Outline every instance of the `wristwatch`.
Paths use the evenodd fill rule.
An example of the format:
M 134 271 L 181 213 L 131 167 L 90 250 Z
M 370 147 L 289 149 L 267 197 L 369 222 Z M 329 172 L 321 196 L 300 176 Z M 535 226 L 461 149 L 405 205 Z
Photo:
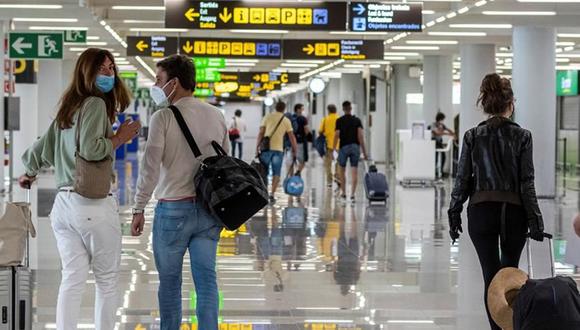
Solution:
M 144 212 L 144 210 L 143 209 L 139 209 L 133 208 L 132 211 L 132 215 L 143 214 Z

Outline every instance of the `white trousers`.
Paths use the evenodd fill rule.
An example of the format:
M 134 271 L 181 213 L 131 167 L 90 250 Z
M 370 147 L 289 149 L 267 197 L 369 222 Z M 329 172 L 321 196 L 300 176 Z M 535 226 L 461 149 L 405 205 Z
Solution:
M 92 269 L 96 280 L 95 315 L 95 330 L 112 330 L 115 326 L 116 312 L 118 308 L 118 282 L 121 254 L 121 230 L 117 202 L 114 197 L 98 200 L 87 199 L 75 193 L 69 192 L 58 192 L 51 214 L 51 220 L 57 243 L 62 265 L 62 278 L 58 297 L 56 322 L 58 330 L 76 330 L 80 311 L 82 297 L 90 269 Z

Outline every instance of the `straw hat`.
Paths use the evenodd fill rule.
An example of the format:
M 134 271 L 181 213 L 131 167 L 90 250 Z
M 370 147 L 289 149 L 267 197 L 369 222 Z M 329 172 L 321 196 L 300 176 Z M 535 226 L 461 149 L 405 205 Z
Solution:
M 512 304 L 517 296 L 518 292 L 528 279 L 528 275 L 519 268 L 505 268 L 499 271 L 494 278 L 488 290 L 488 305 L 490 313 L 494 321 L 504 330 L 513 330 L 513 315 Z

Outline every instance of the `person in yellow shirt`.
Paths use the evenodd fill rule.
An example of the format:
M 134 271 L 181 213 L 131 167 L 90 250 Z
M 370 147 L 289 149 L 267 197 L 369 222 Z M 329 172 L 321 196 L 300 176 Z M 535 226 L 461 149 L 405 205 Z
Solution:
M 327 179 L 327 187 L 332 188 L 332 184 L 337 172 L 336 169 L 334 175 L 332 170 L 333 156 L 333 144 L 335 135 L 336 127 L 336 122 L 339 117 L 337 113 L 337 107 L 333 104 L 327 105 L 328 115 L 324 117 L 320 125 L 319 134 L 324 135 L 326 139 L 327 146 L 327 150 L 326 154 L 324 158 L 324 163 L 325 171 Z M 336 181 L 338 184 L 339 182 L 337 179 Z
M 257 152 L 260 156 L 260 161 L 268 168 L 272 167 L 273 176 L 272 185 L 272 191 L 270 197 L 270 203 L 275 205 L 275 200 L 274 196 L 279 185 L 284 154 L 283 140 L 285 135 L 288 134 L 292 147 L 292 155 L 294 159 L 296 158 L 297 144 L 291 121 L 283 115 L 286 109 L 286 104 L 283 102 L 278 102 L 275 107 L 276 111 L 265 116 L 260 126 L 260 130 L 257 141 Z M 264 138 L 270 138 L 269 150 L 260 150 Z

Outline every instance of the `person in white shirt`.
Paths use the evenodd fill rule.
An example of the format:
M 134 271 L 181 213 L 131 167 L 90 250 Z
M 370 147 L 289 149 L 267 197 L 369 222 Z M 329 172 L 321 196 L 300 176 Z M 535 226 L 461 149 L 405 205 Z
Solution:
M 231 123 L 229 132 L 230 136 L 231 146 L 231 151 L 232 157 L 236 157 L 236 148 L 238 151 L 238 158 L 243 160 L 243 148 L 244 136 L 247 130 L 246 122 L 242 118 L 242 111 L 239 109 L 237 109 Z
M 156 83 L 151 89 L 151 96 L 157 105 L 167 106 L 156 112 L 151 119 L 149 135 L 140 170 L 133 213 L 132 234 L 137 237 L 142 234 L 145 221 L 143 211 L 154 190 L 158 203 L 156 207 L 153 225 L 153 250 L 160 281 L 158 296 L 161 322 L 161 330 L 174 330 L 180 328 L 182 319 L 182 297 L 181 292 L 183 259 L 186 251 L 190 252 L 191 268 L 197 296 L 196 312 L 200 330 L 218 330 L 218 291 L 216 275 L 216 258 L 217 246 L 223 226 L 218 219 L 212 216 L 196 199 L 196 188 L 193 179 L 200 167 L 200 161 L 195 157 L 188 144 L 169 105 L 175 106 L 182 115 L 202 154 L 206 156 L 216 155 L 210 143 L 217 140 L 227 153 L 229 148 L 227 128 L 224 117 L 220 110 L 191 96 L 195 86 L 195 69 L 192 61 L 188 56 L 174 55 L 157 63 Z

